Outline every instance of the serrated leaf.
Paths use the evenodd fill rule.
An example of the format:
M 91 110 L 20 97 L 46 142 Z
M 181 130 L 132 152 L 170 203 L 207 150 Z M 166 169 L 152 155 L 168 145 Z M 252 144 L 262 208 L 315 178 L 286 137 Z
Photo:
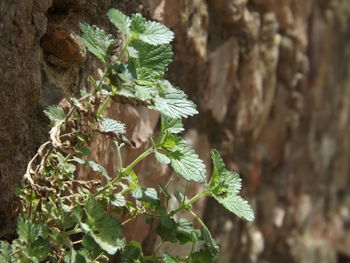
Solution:
M 137 263 L 141 262 L 142 250 L 140 250 L 141 245 L 136 245 L 137 242 L 133 241 L 135 242 L 133 242 L 125 247 L 122 252 L 122 257 L 121 262 L 124 263 Z
M 108 17 L 111 22 L 124 34 L 129 36 L 130 34 L 130 29 L 131 21 L 129 17 L 125 15 L 120 11 L 116 9 L 110 9 L 107 14 Z
M 215 241 L 212 237 L 210 232 L 207 227 L 203 227 L 201 230 L 201 235 L 210 253 L 214 259 L 217 259 L 219 255 L 219 248 Z
M 181 119 L 177 119 L 171 118 L 163 114 L 161 114 L 161 130 L 164 131 L 166 130 L 171 133 L 175 134 L 180 133 L 183 131 L 184 131 L 183 125 Z
M 155 153 L 155 157 L 157 161 L 163 164 L 170 164 L 171 160 L 169 157 L 164 154 L 161 153 L 157 151 L 153 152 Z
M 178 259 L 171 255 L 165 252 L 163 255 L 163 263 L 177 263 L 179 262 Z
M 142 68 L 146 68 L 154 72 L 156 72 L 160 75 L 164 74 L 169 64 L 172 60 L 173 54 L 171 46 L 169 44 L 156 46 L 145 43 L 139 40 L 135 40 L 131 42 L 131 46 L 137 50 L 138 56 L 137 60 L 138 66 Z
M 145 27 L 144 31 L 140 32 L 136 32 L 139 39 L 149 44 L 154 45 L 168 44 L 172 41 L 174 37 L 174 33 L 169 29 L 165 26 L 157 22 L 152 21 L 148 21 L 145 23 Z
M 248 202 L 238 195 L 241 189 L 241 180 L 238 174 L 227 170 L 218 151 L 212 149 L 211 155 L 213 162 L 213 170 L 212 177 L 209 184 L 209 189 L 211 192 L 213 197 L 228 210 L 236 215 L 249 221 L 254 221 L 254 213 L 251 207 Z
M 163 207 L 159 210 L 160 214 L 160 222 L 158 226 L 157 231 L 158 234 L 162 239 L 164 241 L 176 242 L 176 230 L 176 223 L 172 217 L 168 214 L 166 210 Z
M 205 183 L 206 168 L 203 162 L 193 150 L 182 140 L 182 144 L 179 144 L 172 149 L 172 152 L 168 155 L 171 160 L 171 165 L 176 172 L 183 176 L 186 180 L 199 182 L 200 183 Z
M 118 121 L 109 118 L 101 117 L 101 119 L 99 122 L 101 132 L 105 132 L 107 133 L 111 132 L 117 135 L 122 134 L 126 132 L 125 127 L 125 125 Z
M 137 13 L 138 14 L 133 14 L 131 18 L 131 29 L 132 31 L 137 33 L 138 32 L 144 32 L 146 29 L 146 20 L 142 15 Z
M 110 215 L 105 213 L 102 204 L 98 201 L 94 199 L 89 199 L 86 207 L 86 211 L 88 218 L 86 224 L 89 225 L 90 230 L 88 234 L 89 234 L 100 247 L 109 254 L 113 255 L 119 250 L 123 248 L 124 241 L 121 237 L 121 233 L 122 229 L 120 222 L 114 217 Z
M 122 207 L 126 205 L 126 200 L 124 196 L 120 194 L 114 194 L 112 198 L 111 199 L 112 206 L 113 205 L 117 207 Z
M 210 252 L 209 248 L 205 245 L 203 245 L 200 250 L 199 250 L 195 252 L 191 255 L 191 263 L 212 263 L 216 262 L 217 258 L 213 256 Z
M 254 221 L 254 213 L 249 203 L 240 196 L 236 195 L 227 195 L 224 197 L 216 196 L 212 196 L 227 209 L 239 217 L 246 219 L 248 221 Z
M 108 62 L 108 58 L 113 49 L 114 46 L 116 42 L 111 35 L 108 34 L 103 30 L 95 26 L 91 26 L 87 24 L 80 24 L 80 27 L 82 31 L 82 35 L 81 37 L 84 43 L 90 52 L 92 53 L 103 62 L 106 63 Z
M 5 241 L 0 241 L 0 262 L 11 262 L 11 255 L 12 251 L 11 247 L 9 243 Z
M 27 244 L 30 244 L 39 238 L 39 235 L 40 229 L 38 226 L 38 225 L 32 223 L 23 218 L 19 218 L 17 224 L 17 229 L 18 239 Z
M 138 51 L 134 48 L 130 46 L 128 46 L 127 49 L 128 53 L 131 58 L 138 58 Z
M 196 105 L 192 101 L 188 99 L 186 94 L 182 91 L 173 87 L 168 81 L 159 82 L 160 90 L 159 94 L 154 98 L 155 104 L 154 106 L 149 106 L 149 108 L 156 110 L 165 115 L 171 118 L 178 119 L 183 117 L 184 118 L 197 114 Z
M 184 244 L 190 242 L 197 242 L 200 236 L 200 231 L 193 228 L 193 226 L 192 222 L 186 219 L 182 218 L 175 224 L 177 224 L 176 231 L 176 237 L 178 241 L 179 239 L 180 244 Z
M 65 119 L 65 115 L 64 111 L 61 107 L 54 105 L 47 107 L 44 111 L 44 113 L 52 122 L 55 125 L 59 122 Z
M 35 262 L 41 262 L 47 258 L 50 251 L 49 241 L 42 239 L 40 239 L 33 242 L 26 247 L 25 251 L 28 257 Z
M 132 195 L 135 199 L 143 201 L 151 204 L 154 205 L 159 203 L 159 195 L 156 189 L 152 188 L 139 188 L 137 189 L 132 191 Z
M 104 251 L 101 248 L 90 235 L 85 235 L 82 241 L 82 245 L 84 246 L 84 249 L 78 251 L 84 257 L 87 262 L 93 262 L 93 260 L 97 258 L 100 255 L 106 255 Z M 105 261 L 101 261 L 104 262 L 108 262 L 107 260 Z

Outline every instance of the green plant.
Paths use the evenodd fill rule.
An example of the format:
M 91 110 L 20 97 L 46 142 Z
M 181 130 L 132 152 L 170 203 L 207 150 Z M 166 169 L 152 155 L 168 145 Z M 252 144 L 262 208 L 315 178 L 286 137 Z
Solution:
M 128 17 L 117 10 L 113 9 L 108 12 L 108 19 L 120 30 L 122 41 L 119 53 L 116 59 L 112 53 L 117 41 L 101 29 L 85 24 L 81 25 L 82 39 L 87 47 L 103 64 L 104 70 L 99 73 L 99 79 L 88 78 L 94 90 L 89 93 L 84 90 L 79 98 L 71 98 L 71 106 L 67 111 L 57 106 L 50 106 L 45 112 L 52 122 L 49 141 L 43 144 L 28 165 L 23 185 L 18 192 L 21 202 L 21 211 L 17 224 L 17 238 L 10 243 L 1 240 L 0 247 L 0 262 L 111 262 L 112 255 L 119 254 L 122 263 L 143 262 L 148 261 L 169 263 L 182 262 L 213 262 L 219 257 L 219 249 L 204 223 L 192 210 L 192 204 L 203 196 L 211 196 L 231 212 L 251 222 L 254 218 L 253 211 L 248 203 L 239 196 L 242 181 L 237 174 L 226 169 L 219 153 L 215 150 L 211 151 L 213 167 L 211 178 L 207 183 L 205 165 L 179 134 L 184 130 L 181 119 L 198 113 L 195 104 L 187 98 L 186 94 L 162 78 L 173 55 L 170 44 L 174 34 L 163 25 L 145 20 L 141 15 L 137 14 Z M 161 121 L 159 135 L 149 138 L 151 147 L 126 166 L 122 165 L 120 149 L 130 144 L 125 135 L 125 125 L 116 120 L 103 117 L 102 112 L 112 100 L 119 102 L 145 106 L 161 113 Z M 158 189 L 142 187 L 134 170 L 135 166 L 152 153 L 160 163 L 171 165 L 175 172 L 188 181 L 183 192 L 169 193 L 167 185 L 159 185 Z M 152 255 L 144 255 L 142 246 L 134 241 L 127 243 L 122 234 L 122 226 L 139 215 L 143 215 L 148 219 L 155 218 L 160 221 L 156 232 L 162 241 Z M 102 134 L 115 142 L 119 163 L 121 167 L 113 176 L 109 175 L 103 166 L 88 159 L 92 138 Z M 166 242 L 188 243 L 192 244 L 187 257 L 183 258 L 165 252 L 160 255 L 160 247 Z M 77 165 L 87 165 L 103 176 L 105 183 L 101 180 L 79 181 L 76 177 Z M 203 191 L 189 199 L 187 194 L 190 181 L 203 184 Z M 197 230 L 191 221 L 177 217 L 180 211 L 187 211 L 202 227 Z M 107 213 L 112 207 L 114 213 L 127 212 L 128 218 L 122 223 L 115 217 Z M 170 211 L 167 204 L 173 194 L 178 202 L 178 208 Z

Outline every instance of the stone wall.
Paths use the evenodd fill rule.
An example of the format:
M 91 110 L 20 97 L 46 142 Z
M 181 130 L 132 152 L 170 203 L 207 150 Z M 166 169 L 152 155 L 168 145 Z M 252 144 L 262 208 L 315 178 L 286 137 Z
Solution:
M 252 224 L 246 224 L 229 214 L 211 200 L 197 204 L 196 209 L 202 213 L 206 222 L 221 245 L 222 257 L 219 262 L 308 262 L 350 262 L 350 244 L 349 225 L 350 221 L 349 169 L 350 136 L 349 130 L 350 92 L 350 50 L 347 43 L 350 39 L 350 3 L 345 0 L 147 0 L 132 1 L 102 0 L 97 1 L 79 0 L 2 0 L 0 4 L 0 183 L 1 236 L 11 232 L 13 192 L 25 169 L 26 164 L 37 148 L 47 137 L 48 123 L 41 112 L 48 105 L 78 92 L 80 88 L 86 85 L 85 78 L 96 70 L 98 63 L 84 48 L 78 39 L 80 22 L 96 24 L 112 33 L 116 33 L 104 15 L 110 7 L 118 8 L 127 13 L 140 12 L 169 26 L 175 33 L 174 50 L 176 55 L 167 77 L 175 84 L 185 90 L 198 105 L 200 114 L 186 121 L 187 132 L 185 136 L 210 167 L 208 151 L 211 147 L 219 149 L 228 167 L 240 173 L 244 183 L 243 194 L 254 205 L 257 220 Z M 107 111 L 108 116 L 117 116 L 127 124 L 128 134 L 136 144 L 136 149 L 124 150 L 126 163 L 147 146 L 147 137 L 157 124 L 158 115 L 146 109 L 114 104 Z M 98 160 L 111 170 L 117 167 L 111 145 L 97 137 L 92 158 Z M 143 183 L 152 186 L 159 180 L 166 180 L 169 170 L 150 161 L 147 167 L 139 167 Z M 129 239 L 143 240 L 148 247 L 152 247 L 154 237 L 141 218 L 125 228 Z M 94 176 L 82 170 L 79 176 L 83 178 Z M 193 184 L 192 193 L 199 191 Z

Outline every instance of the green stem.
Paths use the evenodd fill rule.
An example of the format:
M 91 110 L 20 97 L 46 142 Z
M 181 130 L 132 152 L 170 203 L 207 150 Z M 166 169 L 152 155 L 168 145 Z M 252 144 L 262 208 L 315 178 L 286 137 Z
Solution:
M 207 227 L 203 221 L 202 221 L 200 217 L 191 210 L 188 210 L 189 213 L 196 218 L 196 219 L 204 229 L 206 229 L 209 234 L 210 234 L 210 233 Z
M 204 191 L 194 196 L 193 198 L 186 202 L 181 205 L 183 206 L 181 206 L 177 209 L 171 212 L 170 214 L 173 215 L 183 210 L 188 210 L 188 206 L 195 202 L 202 197 L 208 194 L 210 192 L 207 190 Z
M 134 167 L 145 158 L 153 152 L 153 148 L 152 147 L 148 149 L 139 156 L 130 164 L 125 168 L 125 170 L 127 173 L 131 172 Z
M 111 98 L 109 95 L 104 102 L 99 108 L 96 115 L 99 117 L 103 114 L 102 113 L 109 104 L 111 102 Z
M 114 184 L 120 180 L 122 176 L 126 173 L 126 174 L 130 173 L 135 166 L 154 151 L 152 147 L 150 148 L 141 154 L 141 155 L 125 168 L 125 170 L 120 172 L 120 175 L 115 178 L 107 184 L 94 194 L 92 195 L 95 196 L 96 196 L 105 191 L 110 187 L 113 187 Z

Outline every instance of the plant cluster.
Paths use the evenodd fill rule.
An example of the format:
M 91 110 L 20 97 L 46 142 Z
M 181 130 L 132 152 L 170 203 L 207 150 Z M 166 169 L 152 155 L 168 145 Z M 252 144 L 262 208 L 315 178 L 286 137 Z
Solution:
M 192 209 L 192 204 L 204 196 L 211 196 L 231 212 L 249 221 L 254 219 L 253 211 L 248 203 L 240 196 L 241 182 L 239 175 L 226 169 L 218 151 L 211 150 L 213 168 L 210 180 L 206 180 L 206 167 L 195 152 L 179 134 L 184 130 L 181 119 L 197 114 L 196 106 L 183 92 L 163 78 L 173 55 L 170 43 L 174 34 L 162 24 L 146 20 L 139 13 L 129 17 L 114 8 L 108 12 L 108 18 L 120 32 L 122 43 L 117 57 L 113 53 L 118 41 L 98 27 L 81 23 L 82 39 L 89 51 L 95 55 L 103 64 L 104 69 L 100 71 L 98 79 L 88 78 L 94 89 L 90 92 L 82 91 L 80 98 L 70 98 L 70 107 L 64 109 L 58 106 L 51 106 L 44 111 L 52 124 L 49 141 L 43 144 L 28 165 L 24 178 L 23 186 L 17 191 L 21 201 L 17 227 L 17 238 L 10 243 L 1 240 L 0 247 L 0 262 L 67 262 L 71 263 L 90 262 L 112 262 L 113 255 L 117 255 L 122 263 L 146 262 L 160 262 L 169 263 L 186 262 L 199 263 L 214 262 L 219 256 L 219 248 L 205 225 Z M 149 137 L 150 147 L 127 166 L 122 164 L 121 148 L 131 144 L 125 136 L 126 126 L 117 120 L 104 117 L 102 113 L 113 100 L 120 103 L 129 103 L 133 105 L 141 105 L 160 112 L 161 116 L 159 135 Z M 158 188 L 146 188 L 141 185 L 133 168 L 149 155 L 153 155 L 160 163 L 170 165 L 176 173 L 187 181 L 184 191 L 172 193 L 168 189 L 169 183 L 164 185 L 159 184 Z M 152 255 L 145 255 L 141 244 L 134 241 L 127 242 L 123 236 L 123 226 L 139 215 L 143 215 L 148 223 L 152 219 L 158 219 L 157 234 L 160 238 L 160 243 Z M 109 174 L 103 166 L 89 159 L 91 141 L 98 135 L 104 135 L 115 143 L 120 168 L 113 174 Z M 165 252 L 160 249 L 165 242 L 172 242 L 182 244 L 191 244 L 188 256 L 182 257 Z M 87 165 L 94 171 L 100 173 L 103 180 L 90 180 L 82 181 L 77 179 L 77 166 Z M 203 184 L 203 191 L 190 198 L 187 196 L 190 182 Z M 192 221 L 179 217 L 179 211 L 186 211 L 199 222 L 200 228 L 195 228 Z M 173 195 L 178 202 L 178 207 L 174 210 L 169 209 L 168 202 Z M 128 214 L 126 219 L 123 223 L 106 211 L 111 211 L 115 214 Z

